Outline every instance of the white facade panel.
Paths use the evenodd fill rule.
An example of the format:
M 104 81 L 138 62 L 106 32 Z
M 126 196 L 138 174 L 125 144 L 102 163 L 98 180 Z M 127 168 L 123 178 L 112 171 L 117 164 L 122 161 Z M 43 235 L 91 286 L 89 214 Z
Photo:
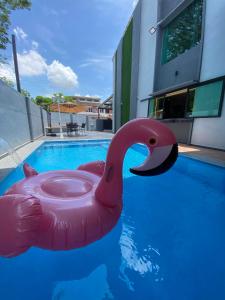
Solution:
M 139 74 L 138 87 L 138 98 L 137 113 L 137 117 L 147 117 L 147 109 L 148 105 L 147 102 L 140 102 L 140 100 L 147 98 L 153 90 L 154 76 L 155 57 L 156 43 L 156 34 L 150 36 L 149 30 L 151 27 L 156 25 L 157 21 L 157 1 L 142 0 L 142 10 L 141 25 L 140 48 Z
M 225 47 L 225 40 L 224 36 L 225 22 L 224 14 L 225 10 L 225 0 L 218 0 L 214 1 L 210 0 L 206 0 L 206 6 L 205 27 L 205 31 L 203 51 L 202 61 L 201 76 L 201 81 L 203 81 L 217 77 L 225 75 L 225 65 L 224 61 Z
M 206 0 L 205 32 L 202 62 L 201 75 L 201 81 L 212 79 L 216 77 L 223 76 L 225 75 L 225 64 L 224 60 L 225 50 L 225 40 L 224 36 L 225 20 L 224 16 L 225 8 L 225 0 L 217 0 L 216 2 L 211 0 Z M 225 149 L 225 104 L 223 104 L 222 114 L 220 118 L 200 118 L 194 120 L 192 138 L 191 142 L 192 144 L 221 149 Z
M 209 118 L 195 119 L 194 122 L 192 137 L 192 144 L 209 147 L 221 149 L 225 149 L 225 105 L 223 105 L 222 116 L 221 118 Z
M 148 101 L 143 101 L 145 102 L 139 102 L 138 104 L 137 117 L 147 117 L 148 111 Z

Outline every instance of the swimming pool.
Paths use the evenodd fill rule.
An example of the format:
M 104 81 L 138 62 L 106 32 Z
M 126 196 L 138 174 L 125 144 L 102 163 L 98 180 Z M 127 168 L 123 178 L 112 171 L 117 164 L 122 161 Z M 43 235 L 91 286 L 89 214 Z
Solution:
M 139 145 L 135 145 L 127 153 L 124 165 L 124 207 L 122 216 L 116 228 L 101 240 L 81 249 L 64 252 L 55 252 L 33 248 L 23 255 L 9 260 L 0 258 L 0 299 L 9 300 L 75 300 L 137 299 L 146 300 L 200 300 L 225 299 L 225 169 L 217 167 L 180 156 L 174 167 L 168 173 L 154 177 L 141 177 L 132 175 L 129 171 L 129 167 L 138 165 L 145 159 L 146 150 Z M 27 162 L 40 172 L 59 169 L 73 169 L 84 163 L 94 160 L 105 159 L 109 141 L 97 141 L 83 142 L 46 142 L 28 157 Z M 18 168 L 7 176 L 0 184 L 0 195 L 15 182 L 23 177 L 22 170 Z

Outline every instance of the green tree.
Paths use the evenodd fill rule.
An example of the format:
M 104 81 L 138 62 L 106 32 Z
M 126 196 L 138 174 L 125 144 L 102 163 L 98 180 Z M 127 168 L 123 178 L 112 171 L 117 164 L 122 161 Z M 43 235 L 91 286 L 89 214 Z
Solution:
M 0 77 L 0 81 L 1 80 L 8 86 L 12 88 L 16 87 L 15 86 L 14 82 L 11 80 L 5 77 Z
M 31 98 L 31 94 L 25 89 L 21 89 L 21 95 L 23 95 L 25 97 Z
M 54 93 L 53 96 L 53 102 L 57 103 L 59 100 L 60 103 L 64 103 L 65 102 L 63 93 L 59 92 L 58 93 Z
M 50 106 L 53 102 L 51 98 L 42 96 L 38 96 L 36 97 L 34 102 L 38 105 L 41 106 L 48 111 L 50 110 Z
M 0 49 L 6 49 L 7 45 L 10 41 L 8 34 L 8 31 L 11 24 L 10 17 L 10 15 L 13 10 L 20 9 L 29 9 L 31 6 L 31 1 L 29 0 L 0 0 Z M 1 54 L 0 57 L 0 61 L 4 60 Z
M 70 102 L 75 103 L 75 101 L 73 97 L 71 96 L 64 96 L 64 101 L 66 102 Z
M 15 88 L 15 83 L 11 80 L 5 77 L 0 77 L 0 81 L 1 80 L 8 86 L 12 88 Z M 30 98 L 32 100 L 33 100 L 30 93 L 25 89 L 21 89 L 21 94 L 22 96 Z

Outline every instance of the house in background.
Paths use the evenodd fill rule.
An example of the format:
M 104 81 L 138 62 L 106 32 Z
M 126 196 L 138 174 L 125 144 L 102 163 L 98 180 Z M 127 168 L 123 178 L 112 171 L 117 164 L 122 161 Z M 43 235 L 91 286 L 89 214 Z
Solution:
M 101 131 L 105 130 L 112 131 L 112 105 L 113 95 L 111 95 L 104 101 L 99 105 L 98 110 L 98 118 L 96 121 L 96 130 Z M 104 119 L 100 116 L 104 115 L 108 117 Z
M 70 96 L 72 101 L 60 103 L 61 104 L 55 103 L 51 104 L 50 107 L 51 117 L 52 123 L 57 125 L 59 121 L 58 116 L 59 105 L 60 106 L 60 110 L 62 122 L 64 125 L 69 122 L 87 123 L 87 130 L 112 130 L 112 96 L 108 97 L 103 103 L 100 98 L 81 96 Z
M 179 142 L 225 150 L 225 108 L 224 99 L 225 65 L 224 61 L 225 45 L 224 33 L 225 23 L 224 13 L 225 9 L 225 0 L 219 0 L 215 1 L 207 0 L 139 0 L 113 58 L 114 64 L 114 86 L 113 109 L 114 132 L 129 120 L 138 117 L 151 117 L 165 123 L 172 128 Z
M 96 97 L 78 96 L 71 96 L 72 99 L 73 97 L 73 102 L 68 102 L 60 103 L 60 110 L 61 112 L 70 113 L 98 113 L 98 108 L 101 103 L 101 99 Z M 55 103 L 50 106 L 50 110 L 53 112 L 57 112 L 58 110 L 58 105 L 59 104 Z
M 99 114 L 108 114 L 110 118 L 111 116 L 112 118 L 112 105 L 113 95 L 110 96 L 98 106 L 98 110 Z

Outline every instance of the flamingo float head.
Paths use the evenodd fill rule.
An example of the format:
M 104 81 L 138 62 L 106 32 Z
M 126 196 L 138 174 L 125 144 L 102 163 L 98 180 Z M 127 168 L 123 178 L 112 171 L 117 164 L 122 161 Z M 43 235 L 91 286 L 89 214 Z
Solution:
M 149 155 L 145 161 L 141 166 L 131 168 L 130 171 L 134 174 L 144 176 L 148 176 L 159 175 L 165 172 L 170 169 L 175 162 L 177 158 L 178 154 L 178 148 L 175 136 L 171 130 L 161 122 L 152 119 L 144 118 L 139 118 L 128 122 L 119 129 L 113 139 L 107 157 L 107 161 L 114 160 L 110 157 L 115 157 L 115 152 L 120 158 L 121 163 L 128 148 L 134 144 L 140 143 L 146 145 L 149 151 Z
M 137 119 L 133 121 L 134 131 L 134 135 L 137 131 L 138 138 L 138 142 L 146 145 L 149 151 L 149 155 L 145 161 L 141 166 L 131 168 L 130 171 L 131 173 L 142 176 L 150 176 L 159 175 L 169 170 L 173 165 L 176 161 L 178 154 L 178 147 L 175 136 L 171 130 L 166 126 L 160 122 L 150 119 Z M 139 128 L 135 127 L 136 123 L 139 123 Z

